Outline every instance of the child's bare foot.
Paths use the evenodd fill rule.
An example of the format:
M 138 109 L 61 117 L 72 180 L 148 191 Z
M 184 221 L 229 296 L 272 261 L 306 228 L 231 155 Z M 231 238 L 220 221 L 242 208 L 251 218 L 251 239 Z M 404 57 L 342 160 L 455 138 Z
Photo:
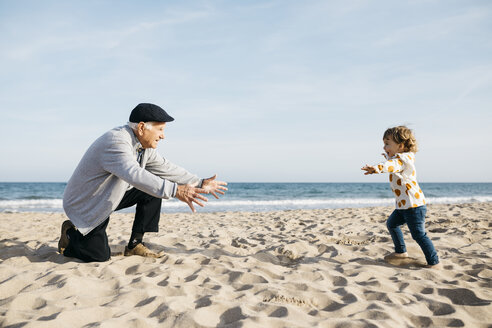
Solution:
M 440 261 L 439 263 L 432 265 L 426 265 L 425 268 L 433 269 L 437 269 L 438 270 L 443 268 L 442 264 Z
M 399 259 L 408 258 L 408 253 L 406 252 L 402 253 L 392 253 L 384 257 L 385 260 L 390 260 Z

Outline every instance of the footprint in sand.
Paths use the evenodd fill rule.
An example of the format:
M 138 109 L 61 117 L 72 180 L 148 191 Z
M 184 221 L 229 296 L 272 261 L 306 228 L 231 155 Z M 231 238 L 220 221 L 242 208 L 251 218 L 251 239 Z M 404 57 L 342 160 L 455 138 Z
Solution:
M 278 247 L 273 253 L 268 251 L 260 251 L 253 255 L 253 257 L 260 261 L 288 267 L 294 267 L 299 264 L 303 257 L 302 256 L 298 256 L 294 254 L 290 251 L 286 250 L 282 247 Z
M 391 258 L 385 257 L 384 259 L 386 263 L 390 264 L 394 266 L 405 267 L 424 267 L 427 265 L 426 264 L 416 259 L 411 257 L 401 258 Z
M 488 305 L 492 302 L 489 300 L 485 300 L 477 297 L 473 291 L 465 288 L 456 288 L 452 289 L 438 289 L 438 294 L 446 297 L 450 299 L 453 304 L 461 305 L 474 306 L 481 306 Z
M 278 306 L 280 307 L 276 307 L 268 316 L 270 317 L 274 317 L 278 318 L 287 317 L 289 313 L 288 309 L 287 308 L 283 306 Z
M 263 302 L 268 303 L 293 304 L 291 305 L 302 306 L 308 306 L 308 302 L 305 300 L 294 296 L 292 297 L 287 297 L 283 295 L 280 295 L 275 294 L 267 296 L 263 297 Z
M 331 258 L 335 257 L 339 255 L 339 253 L 336 247 L 332 246 L 329 246 L 325 244 L 322 244 L 318 246 L 318 256 L 320 256 L 326 253 L 328 254 L 329 252 L 329 257 Z
M 456 312 L 455 308 L 449 304 L 437 301 L 436 301 L 432 299 L 423 298 L 422 301 L 427 304 L 426 305 L 428 309 L 432 312 L 434 316 L 439 316 L 452 314 Z
M 283 247 L 279 247 L 275 249 L 275 252 L 277 257 L 283 265 L 292 266 L 296 265 L 302 260 L 303 256 L 298 255 L 293 252 L 293 251 L 286 249 Z
M 246 239 L 237 237 L 239 238 L 236 238 L 232 239 L 231 244 L 231 246 L 239 248 L 247 249 L 249 247 L 253 247 L 257 246 L 256 244 L 248 242 Z
M 207 306 L 203 306 L 197 309 L 194 315 L 195 324 L 201 327 L 203 326 L 208 327 L 217 327 L 230 326 L 238 327 L 242 326 L 238 324 L 239 321 L 245 319 L 246 317 L 243 313 L 241 307 L 226 308 L 226 305 L 215 305 L 214 304 Z

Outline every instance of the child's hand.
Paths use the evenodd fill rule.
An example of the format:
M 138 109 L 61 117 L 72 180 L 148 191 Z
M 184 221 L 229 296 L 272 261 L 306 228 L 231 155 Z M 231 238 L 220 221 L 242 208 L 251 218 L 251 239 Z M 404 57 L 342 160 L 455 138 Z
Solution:
M 366 164 L 365 166 L 360 169 L 366 171 L 364 174 L 365 175 L 375 174 L 376 172 L 375 168 L 372 166 L 370 166 Z

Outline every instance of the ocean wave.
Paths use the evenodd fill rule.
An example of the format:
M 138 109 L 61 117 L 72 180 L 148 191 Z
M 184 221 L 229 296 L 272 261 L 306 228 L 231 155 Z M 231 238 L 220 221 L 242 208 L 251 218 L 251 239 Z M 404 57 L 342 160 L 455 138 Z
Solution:
M 239 206 L 244 207 L 253 206 L 260 206 L 283 207 L 291 205 L 296 206 L 313 206 L 318 205 L 323 206 L 328 206 L 333 205 L 337 207 L 342 206 L 355 206 L 359 205 L 366 206 L 381 206 L 394 204 L 394 198 L 332 198 L 330 199 L 293 199 L 253 201 L 249 200 L 237 200 L 212 202 L 206 203 L 206 206 L 229 207 Z M 468 197 L 439 197 L 427 198 L 428 204 L 444 204 L 484 202 L 492 202 L 492 196 L 472 196 Z M 174 207 L 187 207 L 187 205 L 181 202 L 175 201 L 168 201 L 165 206 Z
M 395 201 L 392 199 L 370 199 L 362 198 L 358 199 L 344 198 L 336 198 L 332 199 L 295 199 L 273 200 L 241 200 L 219 201 L 215 201 L 204 203 L 208 207 L 256 207 L 260 206 L 271 207 L 285 207 L 289 205 L 299 207 L 299 206 L 334 205 L 368 204 L 372 204 L 375 206 L 391 204 Z M 174 201 L 168 201 L 164 203 L 166 207 L 188 207 L 185 203 Z
M 288 199 L 266 200 L 223 200 L 207 202 L 205 208 L 217 211 L 249 211 L 262 210 L 307 209 L 324 208 L 365 207 L 386 206 L 394 204 L 394 198 L 326 198 L 324 199 Z M 0 200 L 0 212 L 48 210 L 55 211 L 62 211 L 62 199 L 23 199 L 21 200 Z M 450 204 L 463 203 L 486 202 L 492 202 L 492 196 L 467 196 L 465 197 L 431 197 L 427 198 L 427 204 Z M 163 202 L 163 210 L 168 209 L 189 209 L 186 204 L 174 199 L 172 200 L 167 200 Z M 196 208 L 200 207 L 195 205 Z
M 8 208 L 12 209 L 19 208 L 62 208 L 62 199 L 20 199 L 16 200 L 0 200 L 0 208 Z
M 492 202 L 492 196 L 463 196 L 461 197 L 428 197 L 426 198 L 429 204 L 447 204 L 466 203 L 487 202 Z

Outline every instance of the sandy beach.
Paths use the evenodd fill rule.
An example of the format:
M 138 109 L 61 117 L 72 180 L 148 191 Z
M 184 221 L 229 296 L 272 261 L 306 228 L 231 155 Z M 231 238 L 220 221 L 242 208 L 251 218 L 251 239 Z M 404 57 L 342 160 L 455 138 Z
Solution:
M 102 263 L 83 263 L 57 254 L 60 225 L 67 218 L 61 213 L 0 213 L 0 327 L 492 327 L 492 213 L 492 202 L 454 205 L 428 205 L 427 230 L 440 256 L 444 270 L 424 269 L 425 259 L 405 226 L 404 231 L 410 258 L 400 263 L 386 263 L 382 257 L 392 252 L 392 242 L 384 224 L 392 207 L 346 209 L 298 210 L 258 213 L 236 212 L 184 214 L 162 214 L 159 233 L 146 234 L 146 242 L 151 249 L 164 251 L 169 257 L 162 259 L 121 256 L 130 233 L 133 214 L 116 214 L 111 216 L 108 232 L 113 255 L 110 261 Z

